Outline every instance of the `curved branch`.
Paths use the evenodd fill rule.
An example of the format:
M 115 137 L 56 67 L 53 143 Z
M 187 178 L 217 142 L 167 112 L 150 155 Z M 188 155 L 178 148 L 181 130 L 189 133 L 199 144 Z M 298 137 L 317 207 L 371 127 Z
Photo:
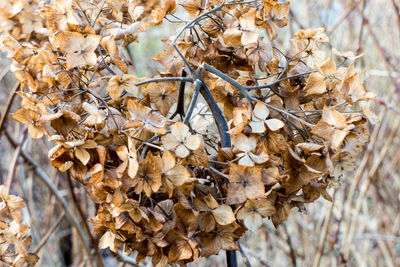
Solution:
M 205 70 L 206 70 L 214 74 L 223 79 L 232 85 L 240 90 L 242 94 L 246 97 L 250 105 L 251 105 L 252 101 L 254 101 L 258 102 L 259 100 L 249 95 L 249 93 L 245 90 L 248 90 L 248 88 L 259 89 L 266 88 L 267 85 L 261 86 L 259 88 L 247 87 L 242 86 L 241 84 L 227 75 L 209 65 L 210 64 L 204 63 L 203 65 Z M 309 123 L 286 111 L 275 107 L 269 104 L 262 102 L 264 104 L 269 108 L 282 114 L 284 114 L 298 121 L 311 128 L 313 128 L 314 124 Z M 281 82 L 277 80 L 275 83 Z
M 202 84 L 199 79 L 195 81 L 195 86 L 192 98 L 186 115 L 184 119 L 184 124 L 188 125 L 189 122 L 194 109 L 197 102 L 199 92 L 202 85 Z
M 206 63 L 203 64 L 204 69 L 216 75 L 221 78 L 235 87 L 240 90 L 241 93 L 245 96 L 251 106 L 252 100 L 252 98 L 246 90 L 246 87 L 242 86 L 241 84 L 224 73 L 216 69 L 210 65 Z
M 188 77 L 164 77 L 160 78 L 148 79 L 148 80 L 136 83 L 134 85 L 139 87 L 140 86 L 151 83 L 164 82 L 186 82 L 193 83 L 193 79 Z M 122 98 L 124 96 L 128 93 L 125 91 L 123 91 L 121 95 Z M 107 102 L 111 100 L 111 97 L 107 97 L 106 99 L 105 97 L 105 101 L 107 101 Z
M 145 81 L 139 82 L 134 84 L 135 86 L 139 86 L 144 85 L 149 83 L 158 82 L 188 82 L 192 83 L 194 82 L 192 78 L 187 77 L 183 76 L 184 77 L 166 77 L 150 79 Z
M 218 128 L 219 133 L 221 140 L 221 145 L 223 148 L 226 147 L 231 147 L 231 141 L 229 132 L 229 128 L 226 120 L 222 112 L 218 106 L 215 100 L 207 86 L 204 81 L 201 81 L 201 85 L 200 92 L 203 97 L 207 103 L 213 115 Z

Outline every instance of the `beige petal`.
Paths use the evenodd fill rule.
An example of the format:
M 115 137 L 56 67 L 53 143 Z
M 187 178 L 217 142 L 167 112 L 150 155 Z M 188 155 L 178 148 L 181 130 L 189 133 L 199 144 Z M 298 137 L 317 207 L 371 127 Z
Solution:
M 236 46 L 241 44 L 241 39 L 242 31 L 236 28 L 228 28 L 223 34 L 223 39 L 226 45 L 229 45 Z
M 221 225 L 227 225 L 233 223 L 236 219 L 230 206 L 224 204 L 219 206 L 216 209 L 212 210 L 212 213 L 216 222 Z
M 176 137 L 175 135 L 171 134 L 167 134 L 163 139 L 163 144 L 166 149 L 169 150 L 176 148 L 180 143 L 180 142 Z
M 346 127 L 346 116 L 335 110 L 325 106 L 323 109 L 322 116 L 322 120 L 333 126 L 334 126 L 337 128 L 342 128 Z
M 75 148 L 75 153 L 74 153 L 77 158 L 81 161 L 83 165 L 86 165 L 90 159 L 90 154 L 86 151 L 88 150 L 82 149 L 78 147 L 79 148 Z
M 306 92 L 305 96 L 309 96 L 320 95 L 325 93 L 327 88 L 327 84 L 324 76 L 317 72 L 310 74 L 306 86 L 304 87 L 304 91 Z
M 250 166 L 254 166 L 254 163 L 248 154 L 245 155 L 245 156 L 240 159 L 238 163 L 239 165 Z
M 264 103 L 258 101 L 253 110 L 253 121 L 262 120 L 262 121 L 264 120 L 269 116 L 270 112 L 269 110 Z
M 282 128 L 283 126 L 284 128 L 284 124 L 281 120 L 275 119 L 267 119 L 265 123 L 267 124 L 268 128 L 272 131 L 276 131 Z
M 259 35 L 259 33 L 258 32 L 244 31 L 241 37 L 241 42 L 243 46 L 245 46 L 253 43 L 257 43 Z
M 165 172 L 174 168 L 175 164 L 175 158 L 172 153 L 166 150 L 163 154 L 162 157 L 163 164 L 162 169 Z
M 129 177 L 134 178 L 136 176 L 139 165 L 138 161 L 135 158 L 129 157 L 128 162 L 128 175 Z
M 46 132 L 46 130 L 42 127 L 31 124 L 29 125 L 28 126 L 28 132 L 29 136 L 30 136 L 34 139 L 38 139 L 42 137 Z
M 254 212 L 249 215 L 246 216 L 243 221 L 246 227 L 252 231 L 255 232 L 257 232 L 262 224 L 262 217 L 258 214 Z
M 110 231 L 108 231 L 100 238 L 98 246 L 100 249 L 111 248 L 109 249 L 115 253 L 117 253 L 116 241 L 116 237 L 115 234 Z
M 185 167 L 181 165 L 178 165 L 166 173 L 167 176 L 170 181 L 176 186 L 180 186 L 185 183 L 185 182 L 189 177 L 190 179 L 190 174 Z
M 196 135 L 189 135 L 186 139 L 184 143 L 186 147 L 190 149 L 191 150 L 195 150 L 199 148 L 201 141 L 201 140 L 200 136 Z
M 14 119 L 20 123 L 30 123 L 32 122 L 32 118 L 29 111 L 24 109 L 20 109 L 15 112 L 15 113 L 11 115 L 13 118 Z
M 175 136 L 178 141 L 184 141 L 185 137 L 189 134 L 189 127 L 183 123 L 181 122 L 176 122 L 176 123 L 170 126 L 171 132 L 171 134 Z
M 131 86 L 125 86 L 124 89 L 127 93 L 131 94 L 136 97 L 138 96 L 139 89 L 138 87 L 134 85 L 129 85 Z
M 256 148 L 257 141 L 255 137 L 247 137 L 247 136 L 243 134 L 239 134 L 235 139 L 234 144 L 235 148 L 243 152 L 249 152 Z
M 82 59 L 83 57 L 85 64 L 83 65 L 96 65 L 97 63 L 97 57 L 95 53 L 93 52 L 89 52 L 91 53 L 86 53 L 82 55 Z
M 253 133 L 264 133 L 266 129 L 264 121 L 251 121 L 249 124 L 250 128 L 251 126 L 252 132 Z
M 340 130 L 334 130 L 333 133 L 332 138 L 331 136 L 330 140 L 332 144 L 333 149 L 338 150 L 339 148 L 342 144 L 344 140 L 348 133 L 348 131 Z
M 264 153 L 260 153 L 259 155 L 253 154 L 255 153 L 250 152 L 249 155 L 252 161 L 257 164 L 261 164 L 266 162 L 269 158 L 268 154 Z
M 257 213 L 261 215 L 261 216 L 265 218 L 265 217 L 270 216 L 276 213 L 276 209 L 273 205 L 270 200 L 266 199 L 259 199 L 261 200 L 257 200 Z
M 336 65 L 334 61 L 333 62 L 332 54 L 319 68 L 324 75 L 326 76 L 335 75 L 337 71 Z
M 115 170 L 119 177 L 122 177 L 128 165 L 128 160 L 126 160 L 122 162 Z
M 189 149 L 187 149 L 185 145 L 181 144 L 182 145 L 178 145 L 177 149 L 176 147 L 175 153 L 178 157 L 182 158 L 186 158 L 190 153 Z
M 125 146 L 121 146 L 116 149 L 116 152 L 118 156 L 122 161 L 126 161 L 128 158 L 128 148 Z
M 66 161 L 68 162 L 64 162 L 64 163 L 60 168 L 59 166 L 59 171 L 62 172 L 64 172 L 71 168 L 73 166 L 73 162 L 71 161 Z

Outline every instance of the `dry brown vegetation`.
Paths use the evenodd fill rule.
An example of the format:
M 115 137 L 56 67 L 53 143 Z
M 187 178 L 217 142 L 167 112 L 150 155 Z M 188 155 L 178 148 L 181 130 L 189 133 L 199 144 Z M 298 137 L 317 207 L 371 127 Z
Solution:
M 224 150 L 224 133 L 213 126 L 211 133 L 203 130 L 209 126 L 209 115 L 200 112 L 208 102 L 201 99 L 193 112 L 197 119 L 179 112 L 172 123 L 163 119 L 173 113 L 178 97 L 176 83 L 167 83 L 162 88 L 150 85 L 139 89 L 131 84 L 143 82 L 146 77 L 180 77 L 184 64 L 175 53 L 170 43 L 163 44 L 159 41 L 176 35 L 177 21 L 180 16 L 189 21 L 202 13 L 188 5 L 179 6 L 173 16 L 174 7 L 167 5 L 158 13 L 144 12 L 147 32 L 137 34 L 112 32 L 111 36 L 124 35 L 121 40 L 127 44 L 139 38 L 140 42 L 113 52 L 113 39 L 98 37 L 99 32 L 72 28 L 51 42 L 58 44 L 60 49 L 54 59 L 66 70 L 75 75 L 90 73 L 95 82 L 87 88 L 105 87 L 106 92 L 83 93 L 80 109 L 71 109 L 60 115 L 43 114 L 40 107 L 33 113 L 24 104 L 14 92 L 18 90 L 10 60 L 3 54 L 0 67 L 2 117 L 0 153 L 1 200 L 5 198 L 9 213 L 1 215 L 19 222 L 20 218 L 31 227 L 30 237 L 25 237 L 27 228 L 21 223 L 18 237 L 11 239 L 19 247 L 14 265 L 34 262 L 40 257 L 39 266 L 62 266 L 67 263 L 110 266 L 136 264 L 134 260 L 150 255 L 158 264 L 191 262 L 201 255 L 206 257 L 224 249 L 238 249 L 238 266 L 400 266 L 400 185 L 399 170 L 400 150 L 398 132 L 400 126 L 398 100 L 400 82 L 397 67 L 399 63 L 400 2 L 395 0 L 379 1 L 305 1 L 292 1 L 290 12 L 275 22 L 265 24 L 261 34 L 274 40 L 270 43 L 280 51 L 269 55 L 283 65 L 288 60 L 293 62 L 287 74 L 262 57 L 227 66 L 223 60 L 191 57 L 182 39 L 179 43 L 194 70 L 205 62 L 232 75 L 241 64 L 258 64 L 257 71 L 246 69 L 235 78 L 241 85 L 232 84 L 236 103 L 222 111 L 230 123 L 233 150 Z M 318 35 L 321 48 L 328 56 L 333 46 L 339 51 L 352 51 L 341 58 L 364 54 L 355 61 L 354 68 L 342 76 L 352 86 L 360 79 L 369 93 L 363 92 L 357 98 L 342 91 L 326 94 L 331 85 L 323 82 L 336 71 L 331 61 L 319 60 L 317 55 L 307 62 L 307 70 L 298 67 L 300 61 L 293 56 L 293 44 L 299 56 L 309 46 L 298 33 L 296 45 L 290 41 L 300 29 L 324 27 L 328 42 L 321 31 L 302 33 Z M 265 95 L 246 95 L 243 86 L 254 86 L 255 77 L 261 77 L 263 73 L 277 74 L 277 80 L 293 75 L 292 81 L 304 91 L 301 100 L 302 108 L 319 109 L 322 116 L 309 117 L 307 113 L 290 113 L 280 105 L 280 101 L 288 105 L 281 91 L 269 91 L 272 102 L 265 101 Z M 147 210 L 136 218 L 134 226 L 119 222 L 125 232 L 117 239 L 114 234 L 116 226 L 106 221 L 106 213 L 113 217 L 114 208 L 108 207 L 110 197 L 113 204 L 122 206 L 123 199 L 136 199 Z M 129 250 L 142 252 L 126 256 L 116 250 L 128 239 L 143 244 L 140 234 L 147 238 L 150 230 L 156 235 L 163 225 L 173 230 L 158 237 L 157 249 L 132 245 Z M 252 48 L 254 37 L 249 34 L 246 39 L 232 27 L 221 35 L 230 48 L 246 51 Z M 345 150 L 358 156 L 345 160 L 339 169 L 331 170 L 310 159 L 306 154 L 329 155 L 337 165 Z M 291 150 L 252 145 L 266 133 L 283 135 Z M 285 170 L 297 163 L 295 157 L 304 157 L 308 162 L 297 166 L 308 177 L 299 184 L 291 182 L 292 172 Z M 108 177 L 116 180 L 122 177 L 134 179 L 128 190 L 115 184 L 106 184 L 114 190 L 93 188 Z M 229 86 L 229 80 L 203 73 L 206 84 L 215 92 Z M 225 254 L 198 259 L 192 266 L 221 266 L 225 264 Z M 57 76 L 56 69 L 46 69 L 47 76 L 42 80 L 49 86 L 73 87 Z M 267 181 L 260 168 L 276 173 L 271 159 L 283 158 L 283 167 Z M 179 214 L 182 209 L 199 211 L 201 219 L 192 226 L 189 217 Z M 363 123 L 369 118 L 370 141 L 361 152 L 368 135 L 366 131 L 350 132 Z M 372 98 L 369 109 L 363 106 L 363 117 L 352 116 L 360 107 L 355 102 Z M 71 96 L 81 92 L 72 90 L 50 100 L 68 104 Z M 194 84 L 186 94 L 188 106 L 198 78 L 189 73 L 189 78 L 178 78 Z M 54 33 L 64 26 L 48 14 L 48 29 Z M 186 231 L 195 233 L 189 238 L 179 232 L 175 216 L 184 222 Z M 314 74 L 303 72 L 325 62 L 329 66 Z M 27 88 L 40 88 L 17 72 L 17 78 L 26 82 Z M 87 131 L 104 134 L 104 126 L 109 131 L 106 139 L 88 135 Z M 47 141 L 48 127 L 50 120 L 57 135 Z M 349 107 L 335 111 L 338 99 L 345 99 Z M 103 53 L 112 60 L 97 65 L 97 57 Z M 252 190 L 239 187 L 244 177 L 248 177 Z M 229 237 L 220 240 L 207 234 L 212 230 Z M 27 127 L 12 120 L 10 114 L 21 122 L 41 121 Z M 20 64 L 26 60 L 25 51 L 14 57 Z M 236 11 L 234 6 L 230 11 L 240 18 L 250 11 Z M 8 190 L 24 199 L 24 209 L 18 197 L 6 197 Z M 113 16 L 117 21 L 121 15 L 115 8 L 107 17 Z M 30 31 L 29 27 L 40 27 L 30 21 L 21 31 Z M 196 201 L 181 207 L 190 194 Z M 116 254 L 95 249 L 98 243 Z M 108 144 L 109 136 L 115 136 L 117 132 L 122 136 Z M 318 170 L 318 175 L 311 176 L 310 164 Z M 118 111 L 126 122 L 114 121 Z M 21 34 L 21 41 L 44 36 L 25 36 Z M 152 266 L 152 261 L 149 257 L 141 266 Z M 152 176 L 150 183 L 136 177 Z M 222 78 L 211 66 L 206 70 Z M 309 182 L 324 174 L 322 178 L 310 186 Z M 137 123 L 144 120 L 150 121 L 147 127 Z M 84 65 L 94 65 L 96 69 L 84 69 Z M 334 117 L 335 125 L 323 117 Z M 324 101 L 310 108 L 308 102 L 319 102 Z M 189 121 L 196 129 L 190 131 L 187 125 Z M 242 114 L 239 123 L 234 112 Z M 206 148 L 214 149 L 219 153 L 209 153 Z M 81 55 L 75 55 L 73 51 L 82 49 Z M 74 142 L 68 139 L 72 129 Z M 286 89 L 295 86 L 285 82 Z M 52 122 L 63 117 L 63 123 Z M 85 136 L 84 141 L 77 141 L 79 136 Z M 155 135 L 163 136 L 159 139 L 150 139 Z M 120 194 L 118 200 L 114 193 L 116 189 Z M 120 127 L 128 134 L 116 131 Z M 269 197 L 260 199 L 266 191 Z M 291 56 L 282 58 L 280 52 Z M 125 218 L 114 216 L 121 221 Z

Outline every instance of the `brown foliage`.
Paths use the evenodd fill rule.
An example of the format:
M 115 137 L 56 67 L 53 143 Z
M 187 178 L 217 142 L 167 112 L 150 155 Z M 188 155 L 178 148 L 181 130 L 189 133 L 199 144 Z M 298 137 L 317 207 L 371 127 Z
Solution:
M 352 143 L 361 138 L 368 141 L 368 132 L 357 130 L 366 125 L 366 116 L 358 111 L 363 102 L 374 97 L 371 93 L 367 93 L 353 67 L 354 58 L 334 52 L 345 61 L 337 66 L 331 53 L 327 55 L 321 45 L 329 41 L 323 29 L 305 29 L 295 34 L 290 51 L 286 55 L 268 41 L 277 37 L 277 29 L 288 25 L 289 4 L 271 0 L 242 2 L 212 1 L 184 1 L 181 5 L 193 19 L 185 24 L 173 41 L 165 41 L 169 48 L 154 58 L 165 67 L 165 71 L 150 79 L 136 77 L 128 73 L 130 64 L 120 49 L 138 39 L 138 34 L 162 22 L 166 16 L 176 11 L 178 5 L 174 0 L 152 1 L 57 1 L 39 9 L 37 0 L 15 12 L 5 6 L 1 7 L 4 23 L 13 23 L 13 28 L 2 27 L 2 45 L 14 61 L 12 65 L 22 89 L 23 101 L 19 110 L 11 116 L 21 123 L 28 124 L 29 135 L 35 139 L 48 135 L 56 145 L 49 153 L 52 165 L 62 172 L 68 172 L 84 186 L 98 207 L 97 215 L 91 219 L 95 234 L 100 237 L 99 248 L 108 248 L 115 253 L 122 249 L 127 253 L 138 251 L 137 263 L 150 256 L 157 267 L 177 263 L 183 265 L 202 256 L 207 257 L 222 250 L 238 249 L 235 243 L 247 229 L 257 230 L 264 218 L 271 218 L 276 227 L 286 220 L 291 209 L 313 201 L 321 195 L 330 200 L 325 188 L 337 184 L 338 177 L 333 176 L 337 156 L 343 153 L 355 154 L 359 151 L 344 143 Z M 174 111 L 185 109 L 186 103 L 179 98 L 188 98 L 189 105 L 180 118 L 171 115 Z M 179 82 L 188 84 L 192 92 L 190 98 L 185 92 L 185 84 L 178 90 Z M 24 26 L 27 19 L 36 22 L 30 27 Z M 208 106 L 198 99 L 200 93 Z M 189 77 L 180 77 L 184 69 Z M 14 0 L 16 8 L 21 1 Z

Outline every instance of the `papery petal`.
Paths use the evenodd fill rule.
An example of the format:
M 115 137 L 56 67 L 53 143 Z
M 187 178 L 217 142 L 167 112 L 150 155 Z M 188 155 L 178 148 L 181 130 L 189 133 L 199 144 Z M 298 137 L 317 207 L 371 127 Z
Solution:
M 185 145 L 181 144 L 182 145 L 178 145 L 177 149 L 176 147 L 175 153 L 178 157 L 182 158 L 186 158 L 190 153 L 189 149 L 187 149 Z
M 263 121 L 264 120 L 269 116 L 270 112 L 269 110 L 264 103 L 258 101 L 253 110 L 253 116 L 252 120 L 254 121 L 261 120 Z
M 196 135 L 191 135 L 187 137 L 184 143 L 186 147 L 190 149 L 191 150 L 195 150 L 199 148 L 201 141 L 201 140 L 200 136 Z
M 255 213 L 251 213 L 251 214 L 245 217 L 243 221 L 244 221 L 245 226 L 250 230 L 254 232 L 257 232 L 262 224 L 262 218 L 259 214 Z
M 284 123 L 281 120 L 277 119 L 269 119 L 265 121 L 265 122 L 270 130 L 272 131 L 276 131 L 284 127 Z
M 168 150 L 176 148 L 180 143 L 180 142 L 176 137 L 175 135 L 171 134 L 167 134 L 163 139 L 163 143 L 164 147 Z
M 266 129 L 264 121 L 251 121 L 249 124 L 250 128 L 251 126 L 252 132 L 253 133 L 264 133 Z
M 189 127 L 183 123 L 179 122 L 176 123 L 170 126 L 171 130 L 171 134 L 175 136 L 178 141 L 184 141 L 185 137 L 189 134 Z
M 254 163 L 248 154 L 245 155 L 245 156 L 240 159 L 238 163 L 239 165 L 250 166 L 254 166 Z

